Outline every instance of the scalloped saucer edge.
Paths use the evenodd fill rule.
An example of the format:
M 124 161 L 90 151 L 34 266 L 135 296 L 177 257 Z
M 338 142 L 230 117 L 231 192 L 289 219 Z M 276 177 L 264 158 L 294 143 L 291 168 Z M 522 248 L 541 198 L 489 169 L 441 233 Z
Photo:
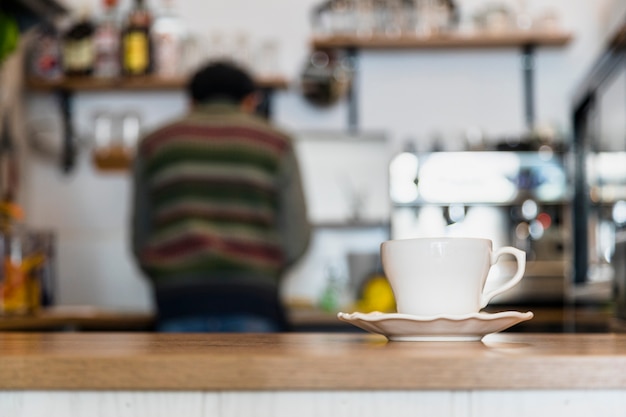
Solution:
M 414 316 L 409 314 L 373 312 L 369 313 L 348 313 L 338 312 L 337 318 L 370 332 L 383 335 L 391 341 L 479 341 L 486 335 L 499 332 L 519 323 L 533 318 L 534 314 L 530 312 L 505 311 L 496 313 L 485 313 L 481 312 L 463 315 Z

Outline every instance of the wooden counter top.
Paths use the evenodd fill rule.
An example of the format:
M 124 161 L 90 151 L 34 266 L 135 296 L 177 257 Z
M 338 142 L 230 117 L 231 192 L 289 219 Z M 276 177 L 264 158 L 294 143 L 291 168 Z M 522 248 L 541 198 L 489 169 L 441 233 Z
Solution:
M 626 388 L 626 335 L 618 334 L 497 334 L 488 336 L 481 342 L 389 342 L 379 335 L 335 333 L 231 334 L 89 333 L 9 333 L 0 333 L 0 390 L 321 390 L 399 390 L 560 389 L 601 389 Z

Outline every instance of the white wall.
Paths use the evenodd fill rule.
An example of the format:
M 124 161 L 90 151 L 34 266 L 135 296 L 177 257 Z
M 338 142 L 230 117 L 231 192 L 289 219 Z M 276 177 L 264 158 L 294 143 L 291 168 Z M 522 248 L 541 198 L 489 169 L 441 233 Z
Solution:
M 385 159 L 409 138 L 416 139 L 421 146 L 427 146 L 436 132 L 443 134 L 446 147 L 460 148 L 464 130 L 475 126 L 493 137 L 505 133 L 519 133 L 524 127 L 520 51 L 507 49 L 491 51 L 414 51 L 362 52 L 360 57 L 359 96 L 358 106 L 362 128 L 386 132 L 390 144 Z M 75 171 L 68 175 L 61 173 L 57 166 L 33 154 L 27 157 L 23 170 L 23 195 L 27 222 L 36 227 L 54 228 L 59 238 L 59 302 L 65 304 L 92 304 L 104 306 L 150 309 L 149 286 L 138 273 L 129 257 L 127 232 L 130 185 L 126 174 L 99 174 L 91 166 L 89 153 L 84 148 Z M 290 90 L 277 93 L 274 105 L 274 121 L 289 130 L 341 130 L 347 126 L 347 109 L 345 101 L 324 111 L 309 105 L 298 95 L 297 78 L 309 51 L 309 10 L 318 0 L 209 1 L 177 0 L 178 9 L 192 30 L 206 39 L 217 30 L 229 36 L 244 30 L 255 40 L 276 39 L 280 42 L 279 69 L 294 81 Z M 552 7 L 561 17 L 562 26 L 573 33 L 574 41 L 564 49 L 539 49 L 537 56 L 536 81 L 536 121 L 554 125 L 566 134 L 569 130 L 569 100 L 574 88 L 600 50 L 609 28 L 615 21 L 615 10 L 623 8 L 618 0 L 534 0 L 529 2 L 531 11 L 536 14 Z M 185 111 L 185 100 L 182 93 L 143 93 L 139 94 L 78 94 L 74 103 L 75 127 L 82 138 L 89 138 L 91 117 L 99 108 L 140 109 L 145 126 L 151 128 Z M 59 131 L 55 104 L 48 96 L 36 95 L 29 100 L 30 120 L 43 120 L 49 131 Z M 323 283 L 289 286 L 288 296 L 315 296 Z M 462 10 L 470 11 L 486 4 L 488 0 L 462 0 Z M 80 4 L 79 0 L 67 1 L 70 6 Z M 90 0 L 96 9 L 100 1 Z M 122 1 L 122 7 L 128 7 L 129 1 Z M 383 176 L 386 172 L 373 173 Z

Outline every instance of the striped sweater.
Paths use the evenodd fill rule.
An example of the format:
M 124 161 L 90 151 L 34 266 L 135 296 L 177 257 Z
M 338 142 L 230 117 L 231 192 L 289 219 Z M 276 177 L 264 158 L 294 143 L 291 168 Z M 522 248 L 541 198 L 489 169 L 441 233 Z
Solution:
M 195 108 L 190 114 L 147 135 L 139 144 L 134 166 L 133 246 L 137 261 L 150 278 L 158 280 L 179 276 L 199 275 L 207 278 L 232 274 L 252 274 L 278 278 L 285 267 L 298 258 L 306 248 L 310 233 L 300 176 L 290 137 L 269 125 L 265 120 L 239 112 L 236 107 L 225 104 L 211 104 Z

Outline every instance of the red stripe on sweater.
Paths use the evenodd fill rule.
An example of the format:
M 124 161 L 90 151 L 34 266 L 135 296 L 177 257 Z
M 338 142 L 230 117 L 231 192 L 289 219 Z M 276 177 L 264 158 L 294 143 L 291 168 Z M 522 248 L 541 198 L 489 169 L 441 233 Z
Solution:
M 231 137 L 253 142 L 261 142 L 273 148 L 278 152 L 282 152 L 287 148 L 288 144 L 287 140 L 282 136 L 252 128 L 236 126 L 194 126 L 181 123 L 169 126 L 148 136 L 141 144 L 142 151 L 149 155 L 159 147 L 175 141 L 180 140 L 180 136 L 190 136 L 189 140 L 194 140 L 200 142 L 209 142 Z
M 198 176 L 191 174 L 188 175 L 180 174 L 177 176 L 163 180 L 151 187 L 155 190 L 159 190 L 164 188 L 175 187 L 181 184 L 190 185 L 220 185 L 232 187 L 233 186 L 245 187 L 250 188 L 264 192 L 269 195 L 274 195 L 277 191 L 273 184 L 265 184 L 261 182 L 245 178 L 238 178 L 216 177 L 212 178 L 205 176 Z
M 187 219 L 193 217 L 206 220 L 219 221 L 232 221 L 263 225 L 270 225 L 274 222 L 271 214 L 265 213 L 258 211 L 253 212 L 249 211 L 235 211 L 228 209 L 191 208 L 183 207 L 166 211 L 165 213 L 156 215 L 156 222 L 157 226 L 165 225 L 177 219 Z
M 214 249 L 216 255 L 238 256 L 262 259 L 275 263 L 280 263 L 283 259 L 281 250 L 276 247 L 272 247 L 261 244 L 236 242 L 214 237 L 194 235 L 196 236 L 186 236 L 174 241 L 147 250 L 144 254 L 146 260 L 151 260 L 156 261 L 179 257 L 205 249 Z

